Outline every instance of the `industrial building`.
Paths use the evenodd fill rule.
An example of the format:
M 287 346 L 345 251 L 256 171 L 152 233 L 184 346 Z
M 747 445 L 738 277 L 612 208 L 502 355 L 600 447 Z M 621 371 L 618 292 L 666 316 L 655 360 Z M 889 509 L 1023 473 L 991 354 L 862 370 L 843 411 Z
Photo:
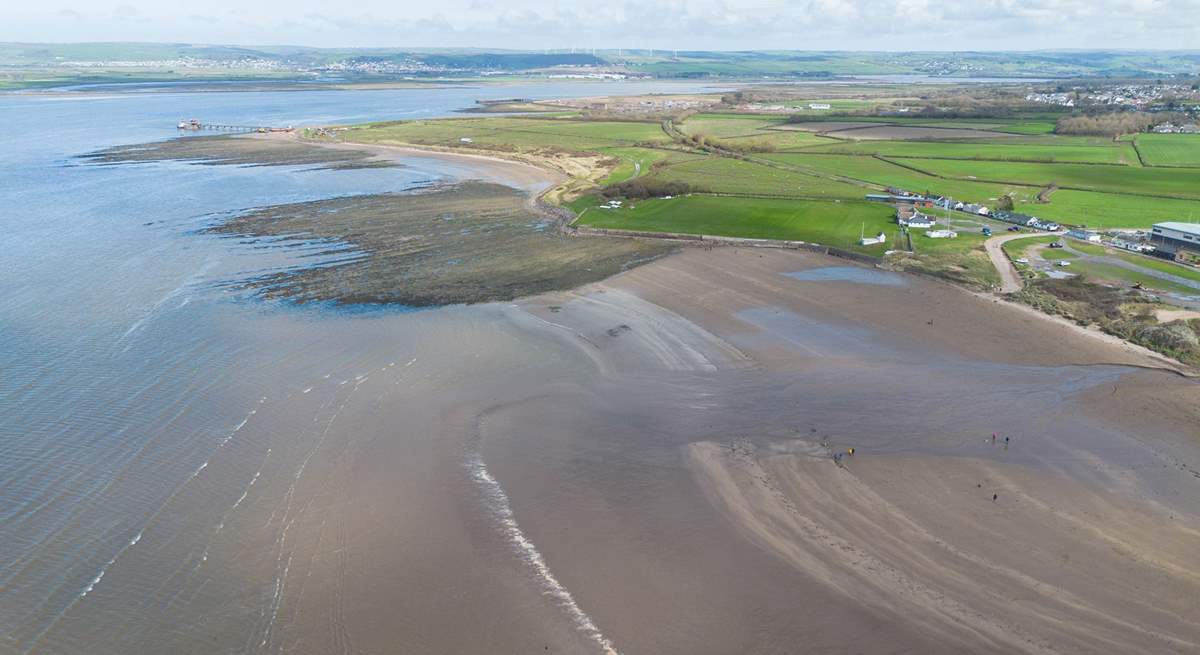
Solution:
M 1177 261 L 1185 261 L 1200 260 L 1200 223 L 1168 222 L 1153 224 L 1150 235 L 1150 243 L 1156 247 L 1156 253 L 1160 256 Z

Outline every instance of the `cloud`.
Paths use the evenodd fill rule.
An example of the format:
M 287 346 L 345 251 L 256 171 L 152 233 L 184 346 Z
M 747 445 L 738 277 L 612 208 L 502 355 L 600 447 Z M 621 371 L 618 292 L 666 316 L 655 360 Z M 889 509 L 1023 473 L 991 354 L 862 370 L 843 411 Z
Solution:
M 205 4 L 205 21 L 193 21 L 181 12 L 163 11 L 161 1 L 125 0 L 113 11 L 88 0 L 52 0 L 9 12 L 0 28 L 0 40 L 145 40 L 260 44 L 285 43 L 330 46 L 469 46 L 512 49 L 618 47 L 743 50 L 763 49 L 949 50 L 960 49 L 1119 48 L 1196 48 L 1200 42 L 1200 3 L 1195 0 L 748 0 L 577 0 L 567 5 L 530 0 L 442 0 L 435 2 L 364 0 L 332 6 L 324 0 L 211 0 Z

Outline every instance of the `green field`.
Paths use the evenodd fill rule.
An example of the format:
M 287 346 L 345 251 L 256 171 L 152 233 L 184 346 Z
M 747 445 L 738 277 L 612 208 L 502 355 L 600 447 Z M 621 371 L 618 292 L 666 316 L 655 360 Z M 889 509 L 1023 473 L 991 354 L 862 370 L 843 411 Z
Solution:
M 1038 236 L 1011 240 L 1006 242 L 1001 245 L 1002 250 L 1012 261 L 1021 258 L 1028 258 L 1029 255 L 1028 250 L 1035 245 L 1045 245 L 1059 240 L 1058 236 Z
M 1137 149 L 1148 166 L 1165 166 L 1200 167 L 1200 135 L 1186 134 L 1139 134 L 1135 141 Z M 1200 170 L 1195 174 L 1200 177 Z
M 645 200 L 618 210 L 588 209 L 580 216 L 579 223 L 593 227 L 738 237 L 809 241 L 837 247 L 880 254 L 889 246 L 884 244 L 864 248 L 856 244 L 861 233 L 874 234 L 883 231 L 894 241 L 896 229 L 891 208 L 884 205 L 859 201 L 840 201 L 785 200 L 692 195 L 668 200 L 659 199 Z
M 596 151 L 618 158 L 620 162 L 612 172 L 602 183 L 606 185 L 619 183 L 640 175 L 649 174 L 652 166 L 657 162 L 680 163 L 704 158 L 703 156 L 670 150 L 632 147 L 601 147 Z
M 1155 222 L 1178 220 L 1187 220 L 1191 217 L 1200 217 L 1200 201 L 1069 190 L 1057 190 L 1051 197 L 1051 202 L 1044 204 L 1032 202 L 1032 197 L 1028 199 L 1017 198 L 1016 211 L 1072 225 L 1084 225 L 1094 228 L 1120 227 L 1129 228 L 1148 228 Z
M 1118 266 L 1091 261 L 1077 261 L 1072 263 L 1071 272 L 1095 279 L 1116 283 L 1140 284 L 1147 288 L 1189 295 L 1200 295 L 1200 290 L 1181 284 L 1161 279 L 1148 274 L 1128 269 Z
M 808 152 L 821 152 L 845 154 L 876 154 L 892 157 L 1042 162 L 1072 162 L 1138 165 L 1137 154 L 1130 144 L 1109 142 L 1103 146 L 1079 145 L 1073 144 L 989 142 L 875 141 L 827 144 L 809 149 Z
M 724 194 L 795 197 L 800 198 L 834 198 L 852 200 L 860 200 L 870 189 L 801 172 L 780 169 L 746 161 L 728 158 L 710 157 L 670 166 L 653 173 L 652 177 L 659 180 L 685 182 L 705 192 Z
M 905 159 L 903 163 L 937 176 L 955 179 L 974 179 L 1035 186 L 1054 185 L 1076 189 L 1145 195 L 1166 196 L 1200 199 L 1200 174 L 1196 171 L 1181 169 L 1075 164 L 1061 164 L 921 159 Z
M 912 117 L 843 117 L 839 119 L 898 125 L 1000 130 L 1025 136 L 963 141 L 841 141 L 795 129 L 778 115 L 702 113 L 687 117 L 675 126 L 686 135 L 704 134 L 721 148 L 705 152 L 689 139 L 672 137 L 657 121 L 590 120 L 580 117 L 474 117 L 371 124 L 346 132 L 347 141 L 408 143 L 490 149 L 505 152 L 546 152 L 595 153 L 615 158 L 615 166 L 599 184 L 620 184 L 638 175 L 651 182 L 685 182 L 701 193 L 686 200 L 640 202 L 636 212 L 618 212 L 604 216 L 605 226 L 751 236 L 786 233 L 788 238 L 818 241 L 835 233 L 810 230 L 798 237 L 800 221 L 835 206 L 840 217 L 866 195 L 891 186 L 993 206 L 1002 195 L 1012 195 L 1015 210 L 1072 226 L 1142 228 L 1163 220 L 1188 220 L 1200 217 L 1200 169 L 1141 166 L 1131 139 L 1116 141 L 1105 138 L 1045 134 L 1054 124 L 1040 114 L 1010 119 L 955 119 Z M 1156 154 L 1148 163 L 1187 163 L 1194 154 L 1190 144 L 1200 142 L 1188 135 L 1137 135 L 1138 148 Z M 979 264 L 972 233 L 964 233 L 959 239 L 942 241 L 913 236 L 918 253 L 972 252 L 967 268 Z M 1059 187 L 1042 203 L 1037 196 L 1050 184 Z M 766 144 L 775 152 L 754 152 L 746 146 Z M 842 247 L 858 234 L 836 233 Z M 811 200 L 851 201 L 847 205 L 803 202 Z M 726 216 L 719 221 L 707 215 L 716 208 Z M 594 210 L 588 211 L 588 221 L 602 220 Z M 891 209 L 879 205 L 879 216 L 887 216 Z M 728 151 L 740 148 L 747 154 L 735 156 Z M 678 212 L 699 210 L 696 218 Z M 868 221 L 868 232 L 880 223 Z M 584 200 L 579 209 L 596 203 Z
M 928 191 L 966 201 L 977 202 L 988 202 L 1005 193 L 1013 193 L 1021 197 L 1036 197 L 1038 188 L 1004 184 L 994 184 L 957 180 L 942 179 L 906 168 L 900 163 L 886 161 L 869 156 L 829 155 L 801 153 L 776 153 L 761 156 L 765 159 L 828 175 L 843 176 L 877 185 L 903 188 L 916 192 Z
M 1200 270 L 1193 267 L 1181 265 L 1148 256 L 1116 251 L 1116 256 L 1122 260 L 1140 267 L 1175 276 L 1196 282 L 1200 282 Z
M 371 124 L 355 128 L 347 133 L 347 139 L 358 142 L 375 143 L 395 142 L 456 147 L 462 145 L 461 139 L 467 137 L 480 146 L 503 146 L 520 149 L 552 148 L 585 151 L 606 147 L 647 143 L 664 143 L 670 140 L 658 123 L 578 120 L 566 118 L 550 119 L 498 118 L 442 119 Z
M 740 114 L 699 114 L 691 117 L 679 124 L 679 128 L 686 134 L 703 134 L 718 137 L 731 137 L 758 134 L 761 130 L 783 124 L 785 117 L 770 117 Z
M 748 142 L 767 143 L 775 150 L 791 150 L 823 145 L 837 142 L 812 133 L 786 129 L 785 117 L 739 114 L 697 114 L 676 125 L 686 135 L 704 135 L 718 140 L 718 144 L 736 149 L 740 145 Z

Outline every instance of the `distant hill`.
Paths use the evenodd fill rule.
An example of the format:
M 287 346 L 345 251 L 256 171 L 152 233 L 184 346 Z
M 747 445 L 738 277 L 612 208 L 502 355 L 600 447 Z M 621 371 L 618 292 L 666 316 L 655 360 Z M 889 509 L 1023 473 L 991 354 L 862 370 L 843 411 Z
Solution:
M 808 78 L 841 75 L 923 75 L 953 77 L 1016 77 L 1020 78 L 1200 76 L 1200 51 L 1100 51 L 956 52 L 862 52 L 606 50 L 589 53 L 480 49 L 316 48 L 301 46 L 251 46 L 162 43 L 80 43 L 64 44 L 0 43 L 0 67 L 11 68 L 173 68 L 178 66 L 262 70 L 310 73 L 333 69 L 341 75 L 433 75 L 443 72 L 462 74 L 491 71 L 519 72 L 561 66 L 606 68 L 656 78 Z

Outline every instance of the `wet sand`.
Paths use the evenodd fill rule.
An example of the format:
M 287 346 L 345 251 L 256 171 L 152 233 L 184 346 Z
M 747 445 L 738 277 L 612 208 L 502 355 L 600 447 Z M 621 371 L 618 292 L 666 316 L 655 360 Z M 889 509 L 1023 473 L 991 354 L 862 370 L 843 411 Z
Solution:
M 28 652 L 331 653 L 453 652 L 788 653 L 797 652 L 1193 652 L 1200 647 L 1200 433 L 1200 386 L 1139 351 L 1082 336 L 1072 327 L 927 279 L 856 267 L 834 258 L 789 251 L 722 248 L 681 252 L 597 283 L 514 302 L 365 317 L 327 339 L 328 366 L 277 383 L 105 573 L 104 579 L 39 634 L 17 635 Z M 321 325 L 267 315 L 260 328 L 280 339 Z M 831 455 L 852 445 L 858 451 L 841 469 Z M 115 590 L 147 588 L 135 598 Z
M 206 165 L 271 166 L 305 166 L 333 170 L 348 170 L 368 168 L 383 168 L 403 165 L 399 161 L 377 157 L 374 153 L 352 148 L 330 149 L 315 148 L 290 138 L 270 138 L 258 135 L 205 135 L 183 137 L 148 143 L 116 146 L 83 155 L 79 159 L 98 164 L 123 164 L 168 161 L 183 161 Z
M 407 159 L 416 158 L 431 159 L 446 164 L 461 166 L 460 179 L 478 179 L 533 192 L 540 192 L 565 179 L 561 171 L 537 166 L 529 163 L 487 155 L 445 150 L 430 146 L 422 148 L 388 145 L 348 143 L 319 139 L 303 139 L 301 135 L 294 133 L 274 133 L 266 135 L 255 135 L 251 138 L 267 141 L 293 143 L 319 151 L 350 152 L 368 153 L 378 161 L 402 165 Z
M 489 412 L 485 454 L 532 539 L 593 620 L 622 652 L 794 652 L 797 642 L 816 652 L 1190 652 L 1200 647 L 1197 495 L 1200 491 L 1200 386 L 1175 374 L 1131 367 L 1159 367 L 1162 361 L 942 284 L 906 276 L 880 281 L 878 273 L 810 254 L 729 250 L 687 252 L 582 291 L 529 305 L 530 312 L 557 325 L 606 366 L 600 393 L 573 389 Z M 665 309 L 699 334 L 673 348 L 671 323 L 645 308 Z M 852 445 L 858 451 L 842 468 L 831 457 Z M 653 399 L 628 387 L 657 389 Z

